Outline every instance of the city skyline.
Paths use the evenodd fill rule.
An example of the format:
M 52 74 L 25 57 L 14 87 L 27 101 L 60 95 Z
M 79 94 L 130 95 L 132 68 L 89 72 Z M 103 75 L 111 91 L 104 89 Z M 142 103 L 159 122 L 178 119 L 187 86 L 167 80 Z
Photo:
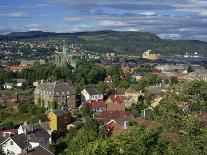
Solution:
M 157 34 L 159 37 L 169 39 L 189 39 L 207 41 L 207 1 L 203 0 L 185 0 L 181 1 L 177 0 L 165 0 L 164 2 L 160 0 L 151 0 L 147 1 L 141 0 L 116 0 L 112 1 L 108 0 L 78 0 L 74 1 L 70 0 L 12 0 L 9 1 L 5 0 L 0 0 L 0 34 L 5 34 L 13 32 L 32 31 L 38 30 L 52 32 L 76 32 L 89 31 L 106 30 L 151 32 Z

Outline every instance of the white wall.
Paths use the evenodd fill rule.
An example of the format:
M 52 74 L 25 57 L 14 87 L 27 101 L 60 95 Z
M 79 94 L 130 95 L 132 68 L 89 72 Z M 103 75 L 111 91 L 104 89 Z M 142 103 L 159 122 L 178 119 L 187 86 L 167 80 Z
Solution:
M 20 147 L 12 140 L 9 138 L 9 140 L 2 145 L 2 148 L 5 154 L 7 154 L 7 150 L 9 150 L 9 152 L 13 152 L 14 154 L 15 155 L 20 154 L 22 151 Z M 11 142 L 13 142 L 13 145 L 11 145 Z

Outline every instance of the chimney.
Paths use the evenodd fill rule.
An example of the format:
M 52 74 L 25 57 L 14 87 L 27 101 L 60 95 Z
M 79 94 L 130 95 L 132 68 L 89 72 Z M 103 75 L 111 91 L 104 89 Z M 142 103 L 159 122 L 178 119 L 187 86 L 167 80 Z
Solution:
M 124 121 L 124 129 L 127 129 L 129 125 L 129 122 L 128 121 Z
M 26 120 L 25 122 L 24 120 L 24 126 L 28 125 L 27 124 Z

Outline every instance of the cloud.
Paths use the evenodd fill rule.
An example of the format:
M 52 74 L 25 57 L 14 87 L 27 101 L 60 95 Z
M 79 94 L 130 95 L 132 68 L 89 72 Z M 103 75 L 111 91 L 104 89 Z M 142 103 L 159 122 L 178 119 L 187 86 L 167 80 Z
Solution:
M 23 12 L 10 12 L 8 13 L 0 13 L 0 17 L 4 17 L 13 18 L 29 18 L 31 17 L 27 14 Z
M 74 22 L 80 22 L 81 20 L 81 18 L 77 18 L 69 17 L 65 17 L 63 18 L 65 22 L 73 23 Z
M 108 27 L 119 27 L 128 26 L 128 24 L 122 21 L 117 21 L 103 20 L 104 21 L 100 21 L 99 25 L 101 26 Z
M 27 9 L 25 8 L 29 9 L 27 8 L 32 9 L 43 7 L 50 7 L 51 5 L 52 4 L 44 3 L 41 3 L 37 4 L 27 4 L 19 5 L 18 8 L 23 9 Z
M 17 25 L 11 22 L 14 27 L 9 27 L 3 30 L 7 31 L 12 30 L 21 31 L 25 30 L 38 29 L 45 31 L 66 32 L 105 30 L 109 29 L 113 30 L 130 31 L 138 31 L 151 32 L 156 34 L 163 38 L 174 39 L 198 39 L 207 41 L 207 2 L 206 0 L 134 0 L 65 0 L 42 0 L 41 3 L 28 2 L 27 4 L 20 3 L 18 9 L 10 9 L 11 13 L 0 13 L 0 17 L 21 18 L 25 18 L 32 17 L 22 11 L 18 10 L 29 8 L 27 11 L 31 8 L 38 8 L 43 7 L 47 9 L 43 10 L 42 8 L 40 13 L 38 9 L 30 9 L 37 14 L 31 16 L 35 18 L 35 22 L 40 25 L 29 26 L 24 23 Z M 51 23 L 60 22 L 56 25 L 46 26 L 48 21 Z M 27 21 L 27 24 L 32 22 L 34 21 Z M 39 18 L 44 17 L 45 21 Z M 22 29 L 17 27 L 22 25 Z M 45 14 L 48 16 L 41 15 L 39 14 Z M 5 19 L 4 23 L 7 23 Z

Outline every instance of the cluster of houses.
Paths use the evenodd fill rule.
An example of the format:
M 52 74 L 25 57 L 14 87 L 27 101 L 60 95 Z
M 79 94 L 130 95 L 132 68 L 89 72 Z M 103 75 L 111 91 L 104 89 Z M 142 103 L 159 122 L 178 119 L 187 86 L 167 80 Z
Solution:
M 29 154 L 32 155 L 38 155 L 34 154 L 38 152 L 41 154 L 38 154 L 39 155 L 50 155 L 54 154 L 52 153 L 47 149 L 49 149 L 49 145 L 54 143 L 55 137 L 55 133 L 59 132 L 60 133 L 67 131 L 67 127 L 69 129 L 77 126 L 81 123 L 77 121 L 78 122 L 71 123 L 71 113 L 67 108 L 63 108 L 61 109 L 55 110 L 51 110 L 51 109 L 46 111 L 48 121 L 46 122 L 30 123 L 25 122 L 16 129 L 1 130 L 0 133 L 0 144 L 4 153 L 6 154 L 17 155 L 25 155 Z
M 139 96 L 143 96 L 145 95 L 141 92 L 137 91 L 132 88 L 130 88 L 126 90 L 122 88 L 114 88 L 109 90 L 104 94 L 96 88 L 93 86 L 86 86 L 81 92 L 81 98 L 82 103 L 81 106 L 86 105 L 84 106 L 88 106 L 93 114 L 94 119 L 96 119 L 100 124 L 104 125 L 111 134 L 116 134 L 122 131 L 123 130 L 128 128 L 129 124 L 130 121 L 134 121 L 139 123 L 140 124 L 144 125 L 145 121 L 141 121 L 134 117 L 129 109 L 133 103 L 137 105 Z M 146 108 L 147 109 L 143 109 L 143 118 L 144 116 L 146 111 L 148 110 L 152 110 L 151 106 Z M 158 94 L 160 95 L 163 93 L 161 92 Z

